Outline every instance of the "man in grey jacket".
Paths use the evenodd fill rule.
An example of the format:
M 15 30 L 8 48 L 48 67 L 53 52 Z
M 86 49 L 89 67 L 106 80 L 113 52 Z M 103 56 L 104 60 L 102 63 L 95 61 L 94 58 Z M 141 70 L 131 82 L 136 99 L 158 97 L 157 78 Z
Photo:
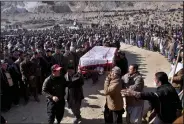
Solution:
M 144 81 L 141 75 L 138 71 L 138 66 L 137 64 L 133 64 L 129 66 L 129 72 L 122 77 L 123 89 L 130 89 L 134 91 L 142 92 L 144 87 Z M 127 123 L 132 124 L 141 124 L 142 119 L 142 115 L 143 111 L 144 103 L 142 100 L 138 100 L 133 97 L 126 97 L 126 108 L 125 108 L 127 112 Z

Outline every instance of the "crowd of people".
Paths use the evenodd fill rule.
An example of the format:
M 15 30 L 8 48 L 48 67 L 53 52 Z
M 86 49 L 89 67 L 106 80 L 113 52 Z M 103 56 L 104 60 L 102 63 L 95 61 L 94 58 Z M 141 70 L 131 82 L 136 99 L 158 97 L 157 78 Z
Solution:
M 182 45 L 182 27 L 173 27 L 169 26 L 164 28 L 156 25 L 145 26 L 141 25 L 137 27 L 130 25 L 132 26 L 122 28 L 114 27 L 82 28 L 78 30 L 73 30 L 66 28 L 60 28 L 54 29 L 54 28 L 42 30 L 27 30 L 5 31 L 1 33 L 2 37 L 1 38 L 4 43 L 3 59 L 1 61 L 0 75 L 1 81 L 1 107 L 2 111 L 9 111 L 12 105 L 19 105 L 21 96 L 23 97 L 26 105 L 29 102 L 30 96 L 33 96 L 36 102 L 40 102 L 39 97 L 43 92 L 46 95 L 48 104 L 47 105 L 47 112 L 49 117 L 48 122 L 53 124 L 55 116 L 59 124 L 63 118 L 65 101 L 65 88 L 68 87 L 68 95 L 67 100 L 72 111 L 76 117 L 73 123 L 78 123 L 81 118 L 80 113 L 81 100 L 83 99 L 83 95 L 82 86 L 84 82 L 79 70 L 78 65 L 80 57 L 90 50 L 94 46 L 100 46 L 115 47 L 119 50 L 121 42 L 133 45 L 153 51 L 158 51 L 163 55 L 167 57 L 170 62 L 172 63 Z M 144 82 L 138 70 L 137 65 L 131 65 L 128 70 L 128 62 L 124 53 L 118 52 L 115 58 L 114 67 L 105 82 L 104 87 L 105 94 L 107 95 L 106 109 L 112 110 L 112 119 L 106 118 L 109 122 L 117 123 L 121 122 L 123 110 L 123 101 L 120 102 L 121 92 L 122 88 L 134 90 L 123 94 L 131 97 L 135 96 L 140 99 L 151 100 L 147 98 L 150 94 L 141 94 L 138 92 L 142 92 L 144 86 Z M 126 102 L 129 121 L 131 123 L 140 123 L 142 119 L 143 102 L 134 98 L 130 98 L 133 104 Z M 180 92 L 183 88 L 182 67 L 175 74 L 173 81 Z M 159 81 L 159 86 L 166 85 L 170 88 L 168 95 L 170 91 L 174 92 L 169 84 L 166 80 L 167 77 L 163 74 L 155 74 L 157 83 Z M 173 102 L 178 102 L 175 93 L 173 93 L 175 96 L 171 94 L 174 99 L 169 99 Z M 161 121 L 169 122 L 173 121 L 174 117 L 166 121 L 161 118 Z M 163 99 L 169 102 L 166 98 L 171 98 L 169 95 Z M 72 84 L 74 81 L 78 82 L 77 85 Z M 122 80 L 124 82 L 122 86 L 119 84 Z M 76 81 L 71 78 L 78 77 Z M 178 105 L 177 109 L 180 109 L 180 105 Z M 65 82 L 62 84 L 58 83 L 60 82 Z M 63 110 L 63 111 L 58 111 L 58 109 Z M 164 80 L 161 79 L 163 75 Z
M 175 120 L 179 117 L 181 116 L 182 118 L 182 104 L 181 100 L 178 95 L 177 90 L 172 85 L 175 83 L 170 83 L 167 74 L 164 72 L 159 72 L 155 73 L 154 78 L 154 82 L 156 86 L 156 91 L 154 92 L 145 92 L 143 91 L 145 84 L 144 85 L 144 80 L 140 72 L 139 73 L 138 65 L 136 64 L 131 64 L 126 74 L 124 75 L 121 74 L 121 69 L 117 66 L 113 67 L 111 72 L 110 73 L 107 77 L 104 84 L 104 92 L 106 96 L 106 101 L 104 114 L 104 118 L 106 123 L 114 123 L 112 124 L 122 123 L 122 115 L 126 110 L 126 122 L 129 124 L 140 124 L 144 122 L 148 123 L 157 124 L 169 124 L 173 123 L 176 124 Z M 143 116 L 144 110 L 144 101 L 142 100 L 148 100 L 150 105 L 149 110 L 145 112 L 147 113 Z M 180 119 L 181 120 L 176 122 L 179 123 L 178 122 L 182 123 L 184 122 Z M 151 115 L 147 115 L 150 110 Z
M 139 29 L 143 31 L 141 31 L 136 34 L 133 32 L 128 33 L 128 30 L 124 36 L 124 42 L 127 44 L 136 45 L 137 47 L 146 49 L 152 51 L 158 52 L 167 58 L 171 62 L 176 59 L 177 53 L 181 47 L 182 45 L 182 38 L 183 40 L 182 33 L 182 28 L 180 27 L 172 27 L 170 30 L 169 27 L 164 29 L 156 26 L 152 25 L 150 29 L 149 27 L 148 30 L 143 29 Z

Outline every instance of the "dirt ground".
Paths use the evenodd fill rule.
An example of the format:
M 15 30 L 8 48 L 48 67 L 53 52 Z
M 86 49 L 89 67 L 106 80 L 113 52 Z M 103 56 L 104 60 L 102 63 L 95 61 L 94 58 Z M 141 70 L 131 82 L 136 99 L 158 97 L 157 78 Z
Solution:
M 158 53 L 157 52 L 153 52 L 138 48 L 137 47 L 128 45 L 122 44 L 121 48 L 126 54 L 129 64 L 136 63 L 140 65 L 139 68 L 145 79 L 145 91 L 150 91 L 154 90 L 154 86 L 153 81 L 154 73 L 158 71 L 163 71 L 167 73 L 168 73 L 170 68 L 170 64 L 168 63 L 166 58 L 162 56 Z M 85 98 L 82 103 L 81 114 L 84 120 L 80 123 L 89 124 L 93 124 L 102 123 L 104 122 L 103 117 L 103 110 L 105 101 L 105 97 L 103 94 L 103 87 L 105 75 L 104 75 L 102 76 L 101 76 L 99 81 L 96 85 L 92 85 L 92 83 L 91 79 L 85 81 L 85 84 L 83 88 L 84 92 Z M 3 113 L 3 116 L 7 119 L 9 123 L 46 123 L 47 121 L 46 106 L 46 99 L 44 96 L 40 96 L 40 103 L 36 103 L 32 97 L 29 102 L 26 106 L 22 105 L 18 106 L 13 106 L 11 110 L 7 113 Z M 71 112 L 66 105 L 65 110 L 65 114 L 62 123 L 71 123 L 72 121 L 73 116 Z M 147 102 L 145 102 L 145 109 L 147 106 Z M 125 114 L 122 116 L 125 117 Z

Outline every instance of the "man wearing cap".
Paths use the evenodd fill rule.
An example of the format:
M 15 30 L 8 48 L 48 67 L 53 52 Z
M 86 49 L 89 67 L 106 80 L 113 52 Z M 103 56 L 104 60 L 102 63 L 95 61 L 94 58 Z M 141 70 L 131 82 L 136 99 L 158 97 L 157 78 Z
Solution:
M 51 75 L 45 79 L 44 83 L 43 84 L 42 90 L 43 94 L 47 97 L 47 108 L 48 122 L 49 124 L 53 124 L 56 117 L 57 121 L 57 123 L 60 124 L 61 120 L 62 120 L 64 113 L 65 103 L 65 99 L 64 97 L 65 95 L 66 81 L 63 74 L 61 73 L 63 68 L 56 64 L 51 67 Z
M 84 98 L 82 86 L 84 85 L 84 81 L 82 75 L 79 73 L 75 73 L 75 69 L 73 65 L 71 64 L 68 65 L 67 73 L 65 74 L 65 78 L 67 82 L 68 89 L 67 100 L 69 108 L 71 108 L 72 111 L 75 117 L 73 122 L 74 124 L 78 124 L 79 120 L 80 121 L 81 118 L 80 111 L 82 98 L 83 100 Z

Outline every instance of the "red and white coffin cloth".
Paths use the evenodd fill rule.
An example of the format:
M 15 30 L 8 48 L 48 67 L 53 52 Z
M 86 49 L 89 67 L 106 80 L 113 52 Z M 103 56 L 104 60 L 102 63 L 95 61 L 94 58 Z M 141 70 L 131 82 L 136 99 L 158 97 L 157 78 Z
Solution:
M 101 67 L 108 68 L 112 67 L 113 62 L 115 57 L 115 55 L 117 51 L 117 49 L 113 47 L 97 46 L 94 47 L 84 55 L 80 58 L 79 63 L 79 68 L 84 74 L 85 72 L 85 71 L 93 69 L 97 67 Z

